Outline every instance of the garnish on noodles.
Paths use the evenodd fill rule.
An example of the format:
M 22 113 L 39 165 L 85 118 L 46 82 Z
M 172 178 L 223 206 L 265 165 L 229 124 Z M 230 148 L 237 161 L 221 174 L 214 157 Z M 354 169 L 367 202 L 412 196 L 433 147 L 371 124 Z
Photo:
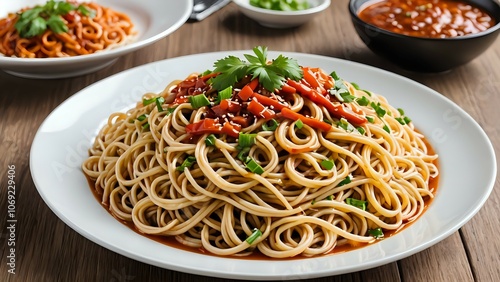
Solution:
M 117 218 L 132 225 L 143 234 L 172 237 L 182 244 L 217 255 L 243 256 L 258 253 L 274 258 L 330 254 L 343 246 L 358 246 L 382 240 L 388 232 L 394 232 L 420 216 L 434 195 L 438 175 L 437 156 L 403 110 L 392 107 L 384 97 L 361 88 L 340 78 L 335 72 L 328 73 L 317 67 L 299 65 L 296 60 L 281 55 L 271 61 L 267 57 L 267 47 L 256 47 L 253 54 L 245 54 L 246 61 L 231 55 L 215 62 L 213 70 L 193 74 L 183 80 L 173 81 L 160 94 L 146 93 L 137 106 L 124 113 L 113 113 L 100 131 L 82 167 L 104 206 Z

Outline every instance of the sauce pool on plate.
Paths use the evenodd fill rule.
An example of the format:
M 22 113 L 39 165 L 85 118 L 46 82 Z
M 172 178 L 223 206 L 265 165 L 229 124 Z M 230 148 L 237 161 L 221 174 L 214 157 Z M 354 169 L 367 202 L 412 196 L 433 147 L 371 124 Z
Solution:
M 495 20 L 483 9 L 463 1 L 447 0 L 384 0 L 380 1 L 369 1 L 362 7 L 359 13 L 360 19 L 368 23 L 388 31 L 410 36 L 433 38 L 448 38 L 479 33 L 495 25 Z

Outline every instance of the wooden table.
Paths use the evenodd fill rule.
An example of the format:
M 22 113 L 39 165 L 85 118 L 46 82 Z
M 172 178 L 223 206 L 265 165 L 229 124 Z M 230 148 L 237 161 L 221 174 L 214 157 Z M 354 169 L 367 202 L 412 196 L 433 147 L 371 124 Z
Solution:
M 435 89 L 458 104 L 480 124 L 489 136 L 495 147 L 496 155 L 500 155 L 499 111 L 500 99 L 500 40 L 480 57 L 468 64 L 447 73 L 430 75 L 405 72 L 377 56 L 367 49 L 355 33 L 347 13 L 347 0 L 335 0 L 329 9 L 309 23 L 294 29 L 276 30 L 264 28 L 238 12 L 236 5 L 232 3 L 201 22 L 187 23 L 168 37 L 146 48 L 121 58 L 113 65 L 95 73 L 73 78 L 49 80 L 34 80 L 15 77 L 0 71 L 0 164 L 0 181 L 1 245 L 0 281 L 219 281 L 219 279 L 194 275 L 163 269 L 138 262 L 108 250 L 88 240 L 67 226 L 51 211 L 38 194 L 30 174 L 29 166 L 30 148 L 37 129 L 50 112 L 66 99 L 88 85 L 121 71 L 150 62 L 185 55 L 215 51 L 249 49 L 258 45 L 266 45 L 272 50 L 302 52 L 346 59 L 374 66 L 401 74 Z M 500 184 L 497 180 L 492 194 L 478 214 L 457 232 L 434 246 L 407 258 L 376 268 L 344 275 L 314 279 L 310 281 L 500 281 L 500 189 Z M 9 165 L 15 165 L 15 177 L 17 188 L 16 275 L 7 273 L 8 240 L 7 220 L 7 175 Z

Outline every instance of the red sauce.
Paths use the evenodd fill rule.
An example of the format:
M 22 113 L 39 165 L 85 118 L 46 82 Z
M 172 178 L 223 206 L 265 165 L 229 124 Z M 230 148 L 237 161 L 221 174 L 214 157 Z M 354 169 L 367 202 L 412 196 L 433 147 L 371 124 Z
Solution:
M 382 0 L 380 1 L 369 1 L 364 5 L 359 13 L 360 19 L 370 24 L 389 31 L 410 36 L 432 38 L 448 38 L 479 33 L 495 25 L 495 20 L 483 9 L 472 5 L 464 1 L 446 0 Z

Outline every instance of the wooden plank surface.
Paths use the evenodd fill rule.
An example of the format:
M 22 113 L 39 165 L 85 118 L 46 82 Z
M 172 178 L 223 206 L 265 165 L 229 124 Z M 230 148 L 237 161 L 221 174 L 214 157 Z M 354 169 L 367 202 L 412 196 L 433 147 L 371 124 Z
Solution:
M 347 0 L 335 0 L 329 9 L 308 24 L 294 29 L 276 30 L 264 28 L 240 14 L 233 3 L 201 22 L 187 23 L 168 37 L 144 49 L 121 58 L 112 66 L 92 74 L 68 79 L 40 80 L 21 79 L 0 71 L 0 181 L 1 248 L 0 281 L 227 281 L 163 269 L 132 260 L 108 250 L 90 241 L 71 229 L 55 216 L 37 193 L 29 169 L 29 151 L 37 129 L 49 113 L 63 101 L 78 91 L 99 80 L 126 69 L 159 60 L 185 55 L 215 51 L 249 49 L 257 45 L 266 45 L 272 50 L 301 52 L 341 58 L 363 63 L 398 73 L 431 87 L 455 102 L 471 115 L 484 129 L 493 143 L 498 160 L 500 145 L 499 121 L 500 117 L 500 40 L 481 57 L 466 65 L 444 74 L 434 75 L 410 73 L 402 70 L 375 55 L 365 47 L 355 33 L 347 13 Z M 396 262 L 359 272 L 309 280 L 317 281 L 500 281 L 500 242 L 497 238 L 500 231 L 500 182 L 496 179 L 495 188 L 483 208 L 456 233 L 426 250 Z M 8 165 L 15 165 L 17 193 L 16 214 L 18 221 L 16 232 L 16 275 L 7 273 L 8 235 L 6 216 L 7 204 L 6 186 Z M 304 280 L 303 277 L 283 277 L 284 280 Z M 482 164 L 460 164 L 480 166 Z

